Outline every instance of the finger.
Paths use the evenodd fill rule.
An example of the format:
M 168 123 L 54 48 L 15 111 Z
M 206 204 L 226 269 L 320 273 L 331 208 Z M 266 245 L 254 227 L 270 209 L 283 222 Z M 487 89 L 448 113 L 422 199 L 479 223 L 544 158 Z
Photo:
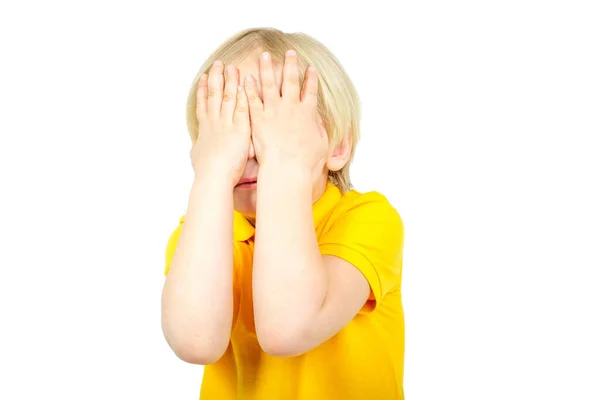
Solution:
M 318 120 L 318 124 L 320 136 L 326 138 L 328 137 L 324 122 L 319 116 Z
M 203 73 L 198 81 L 198 85 L 196 94 L 197 98 L 196 107 L 196 114 L 199 121 L 206 119 L 207 115 L 207 90 L 208 92 L 207 83 L 208 75 L 205 73 Z
M 208 114 L 209 118 L 218 119 L 220 114 L 223 92 L 223 85 L 224 81 L 223 74 L 223 63 L 217 59 L 213 65 L 209 73 L 208 82 Z
M 262 117 L 263 108 L 263 104 L 258 94 L 257 85 L 256 81 L 252 75 L 247 75 L 245 81 L 245 91 L 247 98 L 249 108 L 250 118 L 254 121 L 259 121 Z
M 280 97 L 279 91 L 277 87 L 273 65 L 271 56 L 268 52 L 264 52 L 260 59 L 260 75 L 264 108 L 267 109 L 273 106 Z
M 227 121 L 232 121 L 234 112 L 236 105 L 237 88 L 239 83 L 238 78 L 238 71 L 236 67 L 232 65 L 228 65 L 226 69 L 225 87 L 221 107 L 221 116 Z
M 299 76 L 297 58 L 296 52 L 293 50 L 288 50 L 286 54 L 283 72 L 282 97 L 296 101 L 299 101 L 300 89 L 299 80 Z
M 318 76 L 316 68 L 312 67 L 308 68 L 304 78 L 303 87 L 301 95 L 301 102 L 310 104 L 314 104 L 316 106 L 318 98 Z
M 240 126 L 249 124 L 250 115 L 249 113 L 247 96 L 244 90 L 244 86 L 240 84 L 237 88 L 237 98 L 235 112 L 233 118 L 234 124 Z

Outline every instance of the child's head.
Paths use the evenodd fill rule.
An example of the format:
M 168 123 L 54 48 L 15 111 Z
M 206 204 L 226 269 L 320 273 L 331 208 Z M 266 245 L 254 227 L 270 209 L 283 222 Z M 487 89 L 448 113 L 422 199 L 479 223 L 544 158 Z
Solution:
M 187 126 L 191 138 L 194 143 L 198 135 L 198 122 L 196 114 L 196 97 L 198 81 L 202 73 L 208 73 L 214 61 L 219 60 L 226 65 L 231 64 L 237 66 L 240 72 L 240 79 L 244 79 L 245 75 L 252 74 L 259 82 L 259 55 L 265 51 L 269 52 L 277 68 L 276 73 L 277 83 L 281 86 L 282 70 L 285 52 L 290 49 L 295 50 L 298 55 L 301 82 L 308 66 L 315 66 L 319 73 L 318 111 L 328 133 L 331 154 L 341 147 L 345 147 L 349 153 L 348 161 L 340 170 L 327 170 L 328 179 L 343 191 L 351 189 L 349 169 L 359 137 L 360 106 L 355 88 L 343 68 L 333 54 L 322 44 L 310 36 L 300 33 L 285 33 L 272 28 L 257 28 L 243 31 L 229 38 L 211 54 L 195 77 L 189 92 L 187 103 Z M 255 192 L 249 199 L 247 194 L 237 197 L 234 191 L 234 202 L 237 210 L 250 215 L 255 208 Z M 248 161 L 244 175 L 257 177 L 258 164 L 254 159 Z

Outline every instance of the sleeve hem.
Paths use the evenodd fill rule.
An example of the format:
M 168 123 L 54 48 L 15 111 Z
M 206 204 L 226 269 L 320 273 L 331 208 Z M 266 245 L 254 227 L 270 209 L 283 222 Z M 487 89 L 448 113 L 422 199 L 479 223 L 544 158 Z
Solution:
M 361 272 L 368 282 L 374 297 L 375 303 L 374 307 L 370 307 L 367 302 L 361 311 L 369 311 L 375 309 L 380 302 L 383 296 L 380 278 L 373 264 L 360 252 L 347 246 L 340 244 L 325 244 L 320 246 L 320 253 L 323 255 L 330 255 L 338 257 L 345 260 L 353 265 Z M 371 295 L 369 299 L 371 301 Z

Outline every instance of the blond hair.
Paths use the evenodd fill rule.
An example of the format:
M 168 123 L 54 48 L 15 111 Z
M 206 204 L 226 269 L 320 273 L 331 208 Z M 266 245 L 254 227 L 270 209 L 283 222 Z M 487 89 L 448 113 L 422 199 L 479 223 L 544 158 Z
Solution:
M 349 135 L 351 149 L 349 161 L 340 171 L 329 171 L 329 180 L 343 191 L 351 190 L 352 186 L 349 174 L 349 169 L 359 137 L 360 105 L 356 90 L 349 77 L 337 59 L 322 43 L 304 33 L 286 33 L 273 28 L 252 28 L 240 32 L 229 38 L 210 55 L 194 78 L 187 100 L 187 125 L 189 134 L 194 143 L 198 136 L 198 122 L 196 114 L 196 96 L 198 80 L 203 73 L 208 73 L 214 61 L 220 60 L 225 64 L 237 65 L 258 48 L 269 52 L 276 63 L 283 64 L 286 50 L 291 49 L 297 52 L 300 71 L 300 81 L 304 80 L 304 73 L 309 66 L 314 66 L 319 73 L 318 111 L 325 124 L 330 143 L 330 150 L 335 148 Z

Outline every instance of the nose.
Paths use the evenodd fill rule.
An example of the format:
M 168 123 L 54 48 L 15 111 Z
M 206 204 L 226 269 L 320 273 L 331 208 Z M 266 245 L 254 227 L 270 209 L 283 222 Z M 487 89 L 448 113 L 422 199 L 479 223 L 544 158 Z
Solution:
M 254 159 L 256 155 L 255 154 L 255 150 L 254 145 L 252 140 L 250 140 L 249 148 L 248 159 Z

